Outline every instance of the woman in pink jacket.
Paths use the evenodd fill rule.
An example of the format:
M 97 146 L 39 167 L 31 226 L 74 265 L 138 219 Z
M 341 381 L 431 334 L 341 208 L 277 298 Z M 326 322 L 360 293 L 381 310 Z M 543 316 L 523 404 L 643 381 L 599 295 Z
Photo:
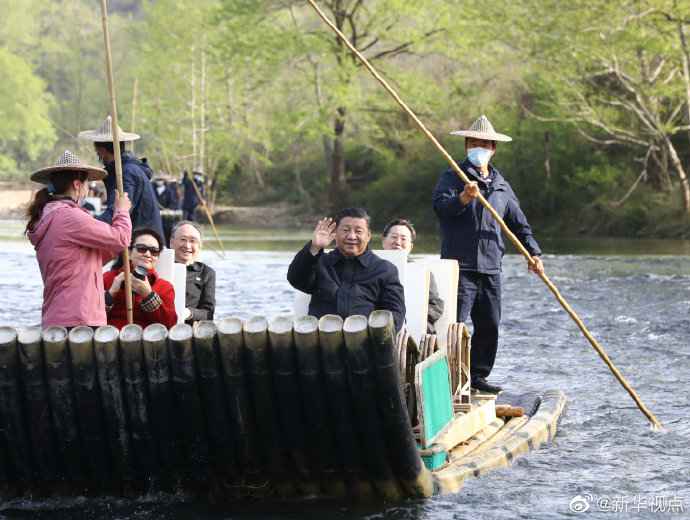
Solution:
M 26 232 L 35 249 L 44 284 L 42 315 L 42 327 L 55 326 L 74 327 L 79 325 L 98 326 L 106 324 L 102 267 L 104 263 L 121 252 L 130 243 L 131 225 L 129 213 L 132 204 L 126 194 L 116 202 L 116 211 L 111 225 L 98 221 L 81 208 L 79 203 L 88 194 L 88 180 L 102 180 L 107 174 L 105 170 L 83 164 L 74 154 L 66 150 L 55 166 L 44 168 L 33 173 L 30 180 L 47 185 L 37 192 L 27 211 L 28 221 Z

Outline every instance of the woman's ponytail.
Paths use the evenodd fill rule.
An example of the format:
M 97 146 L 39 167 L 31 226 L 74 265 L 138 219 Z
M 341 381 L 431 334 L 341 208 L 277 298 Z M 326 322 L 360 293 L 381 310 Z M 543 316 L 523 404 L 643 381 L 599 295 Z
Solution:
M 50 193 L 48 188 L 43 188 L 35 194 L 33 199 L 27 209 L 26 216 L 29 219 L 25 229 L 25 234 L 27 234 L 34 229 L 34 227 L 40 218 L 45 205 L 52 200 L 52 194 Z

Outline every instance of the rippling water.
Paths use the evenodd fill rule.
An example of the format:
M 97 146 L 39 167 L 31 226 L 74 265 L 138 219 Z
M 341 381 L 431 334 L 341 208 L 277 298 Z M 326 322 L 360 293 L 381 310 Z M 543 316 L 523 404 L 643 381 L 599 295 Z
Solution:
M 461 493 L 379 510 L 354 510 L 347 507 L 258 515 L 221 511 L 168 496 L 151 496 L 138 501 L 85 499 L 7 502 L 0 505 L 0 518 L 155 518 L 170 519 L 291 518 L 444 519 L 449 518 L 542 519 L 582 517 L 613 518 L 615 511 L 629 511 L 616 516 L 628 518 L 690 518 L 690 428 L 687 415 L 690 366 L 690 258 L 686 256 L 557 256 L 545 256 L 547 272 L 648 406 L 666 426 L 665 432 L 652 432 L 644 418 L 543 284 L 527 273 L 522 258 L 506 256 L 504 275 L 504 317 L 501 342 L 493 378 L 511 390 L 563 389 L 570 400 L 553 444 L 520 458 L 510 467 L 467 482 Z M 203 259 L 218 270 L 218 314 L 246 317 L 256 314 L 274 315 L 290 312 L 292 293 L 285 279 L 290 252 L 231 252 L 223 259 L 208 251 Z M 32 325 L 40 322 L 41 282 L 33 250 L 24 243 L 10 242 L 0 247 L 0 323 L 18 326 Z M 586 514 L 572 513 L 568 506 L 577 495 L 590 507 Z

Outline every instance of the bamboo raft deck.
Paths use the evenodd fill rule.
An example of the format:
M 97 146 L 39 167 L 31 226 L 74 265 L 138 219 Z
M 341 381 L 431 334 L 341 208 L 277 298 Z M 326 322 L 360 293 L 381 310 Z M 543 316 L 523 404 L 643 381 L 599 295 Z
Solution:
M 403 335 L 394 335 L 391 314 L 380 310 L 370 316 L 279 318 L 269 321 L 260 316 L 245 321 L 235 318 L 174 327 L 129 325 L 119 331 L 113 327 L 25 329 L 0 328 L 0 493 L 2 497 L 72 495 L 134 496 L 153 491 L 184 492 L 226 502 L 269 500 L 295 501 L 319 499 L 387 501 L 458 491 L 465 479 L 511 462 L 515 457 L 552 439 L 566 399 L 561 392 L 548 392 L 532 397 L 533 407 L 524 417 L 496 418 L 493 398 L 467 403 L 468 384 L 459 361 L 462 332 L 456 325 L 447 349 L 455 398 L 455 415 L 431 447 L 420 449 L 420 426 L 414 426 L 415 367 L 420 358 L 446 355 L 445 349 L 435 353 L 432 339 L 418 349 Z M 423 462 L 442 448 L 446 459 L 430 471 Z

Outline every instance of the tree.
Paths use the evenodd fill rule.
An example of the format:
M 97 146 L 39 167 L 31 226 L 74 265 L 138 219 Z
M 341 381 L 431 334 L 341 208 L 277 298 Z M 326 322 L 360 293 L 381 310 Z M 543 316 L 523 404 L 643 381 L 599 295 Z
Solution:
M 271 47 L 274 53 L 284 57 L 283 66 L 303 73 L 299 81 L 306 84 L 299 93 L 309 95 L 308 103 L 315 104 L 318 118 L 309 123 L 320 128 L 330 179 L 330 207 L 340 207 L 347 198 L 347 175 L 345 161 L 345 140 L 349 128 L 354 132 L 376 126 L 376 110 L 381 93 L 344 45 L 315 15 L 303 2 L 272 0 L 255 1 L 251 13 L 256 24 L 271 25 L 273 30 L 263 48 Z M 434 1 L 421 3 L 402 0 L 380 0 L 365 2 L 361 0 L 329 0 L 320 3 L 336 25 L 370 61 L 386 68 L 386 72 L 400 82 L 405 74 L 414 75 L 415 71 L 405 66 L 407 57 L 422 50 L 446 32 L 452 11 L 446 2 Z M 238 15 L 249 16 L 247 3 L 240 0 L 224 0 L 219 17 L 221 25 L 237 27 Z M 254 25 L 253 29 L 263 37 L 268 34 Z M 234 54 L 238 50 L 228 47 L 228 52 Z
M 660 190 L 671 190 L 670 167 L 676 172 L 685 213 L 690 215 L 690 187 L 687 174 L 674 143 L 674 136 L 690 128 L 683 120 L 683 107 L 689 102 L 683 88 L 683 54 L 678 50 L 677 27 L 668 24 L 664 27 L 652 14 L 659 12 L 660 5 L 668 2 L 652 0 L 618 3 L 578 0 L 568 3 L 569 13 L 564 13 L 563 4 L 554 0 L 545 3 L 524 2 L 522 9 L 538 9 L 544 15 L 523 28 L 523 40 L 532 57 L 538 56 L 544 74 L 553 85 L 556 119 L 572 122 L 586 138 L 598 145 L 630 148 L 638 152 L 642 166 L 640 175 L 618 204 L 623 203 L 641 181 L 647 181 Z
M 41 153 L 51 148 L 55 140 L 55 134 L 48 116 L 52 103 L 52 98 L 46 91 L 44 82 L 34 74 L 30 65 L 4 48 L 0 48 L 0 68 L 3 72 L 3 79 L 0 83 L 0 97 L 3 101 L 3 113 L 0 119 L 0 177 L 16 176 L 20 166 L 26 166 L 28 162 L 35 160 Z

